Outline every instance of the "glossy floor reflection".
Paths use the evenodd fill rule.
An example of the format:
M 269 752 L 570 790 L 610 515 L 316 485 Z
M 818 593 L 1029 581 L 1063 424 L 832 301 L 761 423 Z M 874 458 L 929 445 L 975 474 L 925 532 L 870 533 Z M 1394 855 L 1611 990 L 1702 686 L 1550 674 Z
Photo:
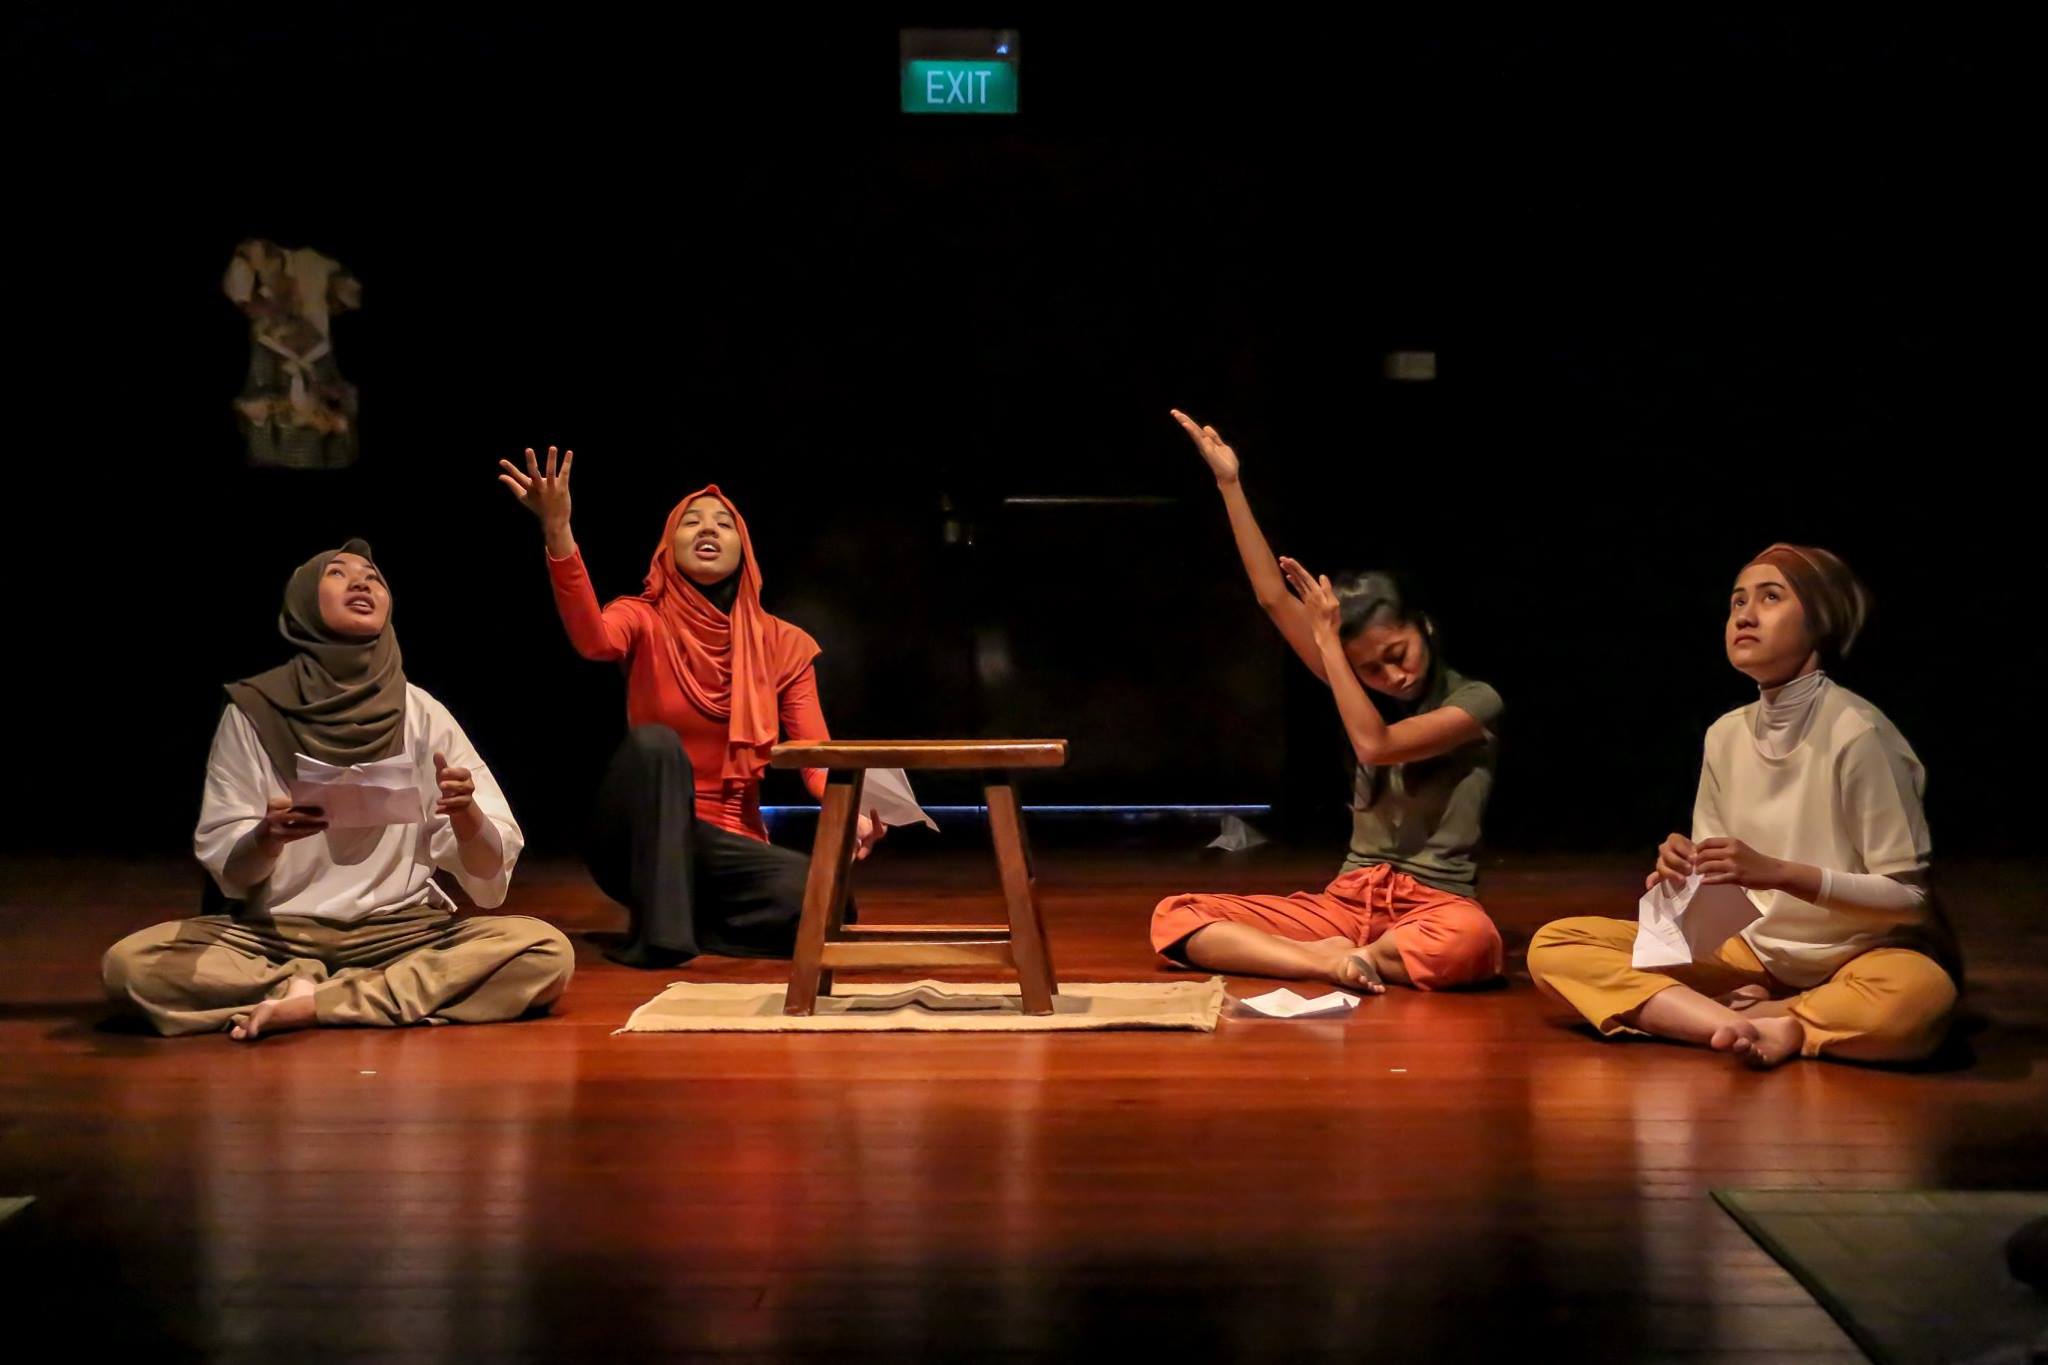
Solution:
M 1428 998 L 1398 991 L 1334 1022 L 1227 1021 L 1215 1035 L 610 1035 L 668 976 L 616 969 L 579 941 L 579 976 L 556 1016 L 507 1027 L 293 1034 L 245 1050 L 219 1038 L 160 1040 L 110 1026 L 97 1000 L 96 955 L 120 934 L 189 904 L 191 876 L 173 864 L 86 867 L 47 861 L 7 865 L 0 937 L 0 1193 L 36 1194 L 38 1207 L 0 1235 L 23 1320 L 172 1358 L 275 1358 L 283 1350 L 386 1360 L 639 1358 L 708 1352 L 736 1358 L 1068 1357 L 1080 1350 L 1446 1359 L 1857 1358 L 1825 1313 L 1705 1197 L 1710 1187 L 1975 1188 L 2047 1186 L 2048 929 L 2036 914 L 2040 866 L 1959 868 L 1944 881 L 1974 967 L 1973 1024 L 1954 1056 L 1918 1075 L 1805 1063 L 1757 1076 L 1709 1055 L 1653 1044 L 1602 1044 L 1544 1022 L 1518 962 L 1508 990 Z M 1059 970 L 1073 980 L 1161 975 L 1142 933 L 1153 900 L 1192 887 L 1287 889 L 1325 873 L 1324 858 L 1268 849 L 1241 858 L 1105 851 L 1044 854 L 1041 869 Z M 1559 859 L 1503 861 L 1484 884 L 1513 948 L 1549 917 L 1631 906 L 1632 863 Z M 913 902 L 922 918 L 968 918 L 992 901 L 985 855 L 879 858 L 860 886 L 871 919 Z M 572 866 L 526 868 L 507 910 L 544 915 L 578 935 L 621 921 Z M 704 961 L 690 975 L 772 980 L 774 964 Z

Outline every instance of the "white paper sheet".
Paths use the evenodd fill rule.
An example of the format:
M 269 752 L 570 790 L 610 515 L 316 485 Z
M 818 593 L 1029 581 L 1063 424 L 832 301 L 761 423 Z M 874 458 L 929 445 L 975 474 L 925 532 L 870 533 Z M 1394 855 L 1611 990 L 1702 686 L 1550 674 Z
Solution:
M 411 757 L 403 755 L 371 763 L 337 767 L 299 753 L 296 778 L 287 785 L 294 805 L 319 807 L 332 829 L 347 829 L 423 822 L 427 805 Z
M 1316 997 L 1304 997 L 1287 988 L 1281 988 L 1261 995 L 1241 998 L 1235 1002 L 1240 1009 L 1273 1018 L 1296 1018 L 1329 1017 L 1346 1014 L 1360 1003 L 1359 997 L 1339 992 L 1332 992 Z
M 859 808 L 861 814 L 876 814 L 886 828 L 921 823 L 936 831 L 939 827 L 929 814 L 922 809 L 910 787 L 905 771 L 901 769 L 868 769 L 863 780 Z
M 1697 874 L 1678 886 L 1663 880 L 1639 900 L 1639 927 L 1631 962 L 1638 970 L 1678 966 L 1709 958 L 1726 940 L 1762 916 L 1743 889 L 1731 884 L 1704 884 Z
M 1221 830 L 1218 836 L 1207 844 L 1208 848 L 1230 851 L 1242 851 L 1269 842 L 1266 838 L 1237 815 L 1225 814 L 1221 820 Z

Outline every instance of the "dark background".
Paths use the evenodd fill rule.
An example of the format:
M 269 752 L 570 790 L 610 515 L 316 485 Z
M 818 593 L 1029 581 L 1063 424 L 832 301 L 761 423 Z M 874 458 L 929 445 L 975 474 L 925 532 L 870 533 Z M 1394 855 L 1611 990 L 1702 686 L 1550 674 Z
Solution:
M 566 849 L 624 712 L 617 672 L 574 657 L 552 613 L 535 523 L 491 480 L 495 458 L 552 441 L 578 449 L 576 529 L 603 597 L 634 590 L 672 500 L 715 479 L 748 514 L 773 609 L 817 635 L 826 712 L 838 735 L 1066 734 L 1074 764 L 1028 789 L 1030 800 L 1275 803 L 1292 826 L 1340 840 L 1346 752 L 1325 692 L 1286 657 L 1246 591 L 1212 485 L 1166 408 L 1183 405 L 1233 438 L 1272 542 L 1318 568 L 1406 566 L 1430 588 L 1456 664 L 1506 697 L 1504 769 L 1487 831 L 1497 849 L 1643 847 L 1687 820 L 1704 725 L 1753 693 L 1720 653 L 1724 589 L 1751 552 L 1780 537 L 1834 547 L 1871 581 L 1879 611 L 1842 680 L 1885 708 L 1928 762 L 1936 839 L 1946 852 L 2028 850 L 2041 752 L 2029 714 L 2041 669 L 2032 475 L 2039 437 L 1990 416 L 2021 367 L 2001 358 L 2029 327 L 2008 253 L 2015 157 L 1994 32 L 1932 19 L 1381 24 L 1332 19 L 1088 20 L 1018 10 L 709 19 L 651 8 L 362 12 L 322 5 L 174 17 L 39 6 L 16 11 L 5 70 L 13 159 L 8 516 L 16 632 L 5 669 L 20 801 L 3 836 L 19 849 L 173 850 L 187 839 L 223 681 L 276 663 L 275 604 L 291 566 L 355 533 L 371 539 L 394 587 L 408 675 L 448 703 L 506 786 L 535 847 Z M 336 357 L 362 395 L 361 464 L 334 475 L 248 470 L 230 408 L 247 363 L 247 322 L 219 290 L 234 245 L 256 235 L 333 255 L 363 282 L 365 307 L 336 321 Z M 896 113 L 898 23 L 1018 26 L 1024 114 L 1013 120 L 913 120 Z M 1390 348 L 1435 349 L 1442 378 L 1414 385 L 1381 377 Z M 1140 504 L 1009 504 L 1014 497 L 1162 499 Z

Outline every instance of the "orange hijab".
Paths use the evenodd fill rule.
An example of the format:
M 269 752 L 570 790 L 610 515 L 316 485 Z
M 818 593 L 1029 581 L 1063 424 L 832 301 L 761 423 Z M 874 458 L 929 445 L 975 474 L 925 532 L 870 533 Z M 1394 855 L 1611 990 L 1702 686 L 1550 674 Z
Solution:
M 780 735 L 779 697 L 821 651 L 805 631 L 765 612 L 760 599 L 762 580 L 744 518 L 714 483 L 684 497 L 669 514 L 639 598 L 653 609 L 663 628 L 656 633 L 672 674 L 689 701 L 709 716 L 729 721 L 722 779 L 756 781 L 767 768 L 769 751 Z M 716 609 L 674 563 L 672 548 L 677 525 L 691 503 L 705 496 L 715 497 L 731 512 L 742 544 L 738 591 L 728 614 Z

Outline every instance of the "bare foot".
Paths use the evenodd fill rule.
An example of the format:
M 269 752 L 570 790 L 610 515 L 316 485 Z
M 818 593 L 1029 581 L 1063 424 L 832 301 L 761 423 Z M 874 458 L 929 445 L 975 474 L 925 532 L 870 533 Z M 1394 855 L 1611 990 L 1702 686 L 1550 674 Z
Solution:
M 1759 1036 L 1749 1049 L 1738 1053 L 1747 1064 L 1758 1069 L 1770 1069 L 1801 1055 L 1805 1038 L 1804 1028 L 1797 1016 L 1788 1015 L 1758 1019 L 1754 1026 Z
M 1329 979 L 1338 986 L 1373 996 L 1384 994 L 1386 987 L 1367 950 L 1348 943 L 1334 955 L 1329 971 Z
M 1795 1016 L 1782 1015 L 1773 1017 L 1741 1020 L 1716 1028 L 1708 1044 L 1716 1051 L 1730 1054 L 1755 1069 L 1771 1069 L 1800 1054 L 1805 1038 L 1803 1027 Z
M 283 996 L 261 1002 L 248 1014 L 235 1016 L 231 1022 L 230 1037 L 237 1041 L 252 1042 L 264 1036 L 314 1026 L 318 1023 L 314 999 L 317 984 L 305 976 L 296 976 L 289 984 Z
M 1756 1045 L 1761 1035 L 1757 1024 L 1747 1020 L 1722 1025 L 1714 1030 L 1708 1044 L 1714 1051 L 1739 1055 L 1745 1054 Z

